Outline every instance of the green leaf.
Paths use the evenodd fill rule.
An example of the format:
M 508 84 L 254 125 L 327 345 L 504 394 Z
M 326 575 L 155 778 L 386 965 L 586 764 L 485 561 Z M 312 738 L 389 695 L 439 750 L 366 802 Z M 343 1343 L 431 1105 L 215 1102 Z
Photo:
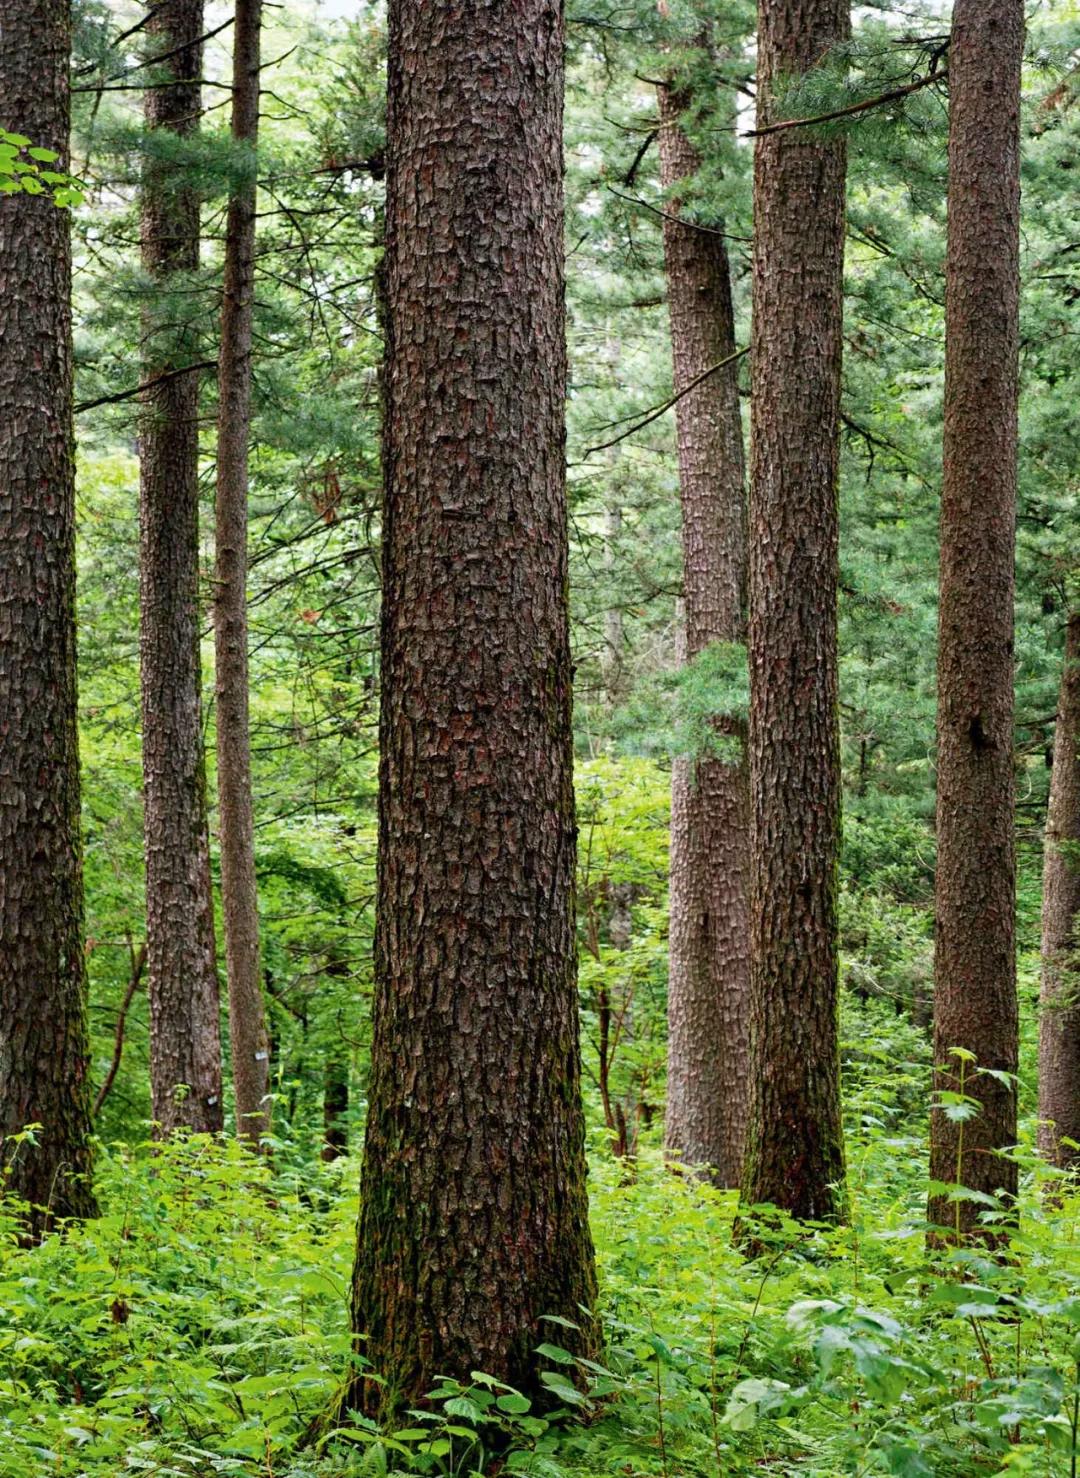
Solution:
M 778 1380 L 753 1378 L 739 1382 L 732 1391 L 727 1404 L 724 1421 L 736 1431 L 749 1431 L 755 1427 L 762 1416 L 782 1406 L 791 1391 L 791 1386 Z
M 517 1393 L 506 1393 L 497 1398 L 496 1405 L 498 1409 L 510 1414 L 526 1414 L 531 1408 L 531 1401 L 524 1396 Z
M 540 1374 L 541 1383 L 562 1401 L 573 1406 L 587 1406 L 586 1398 L 563 1376 L 557 1372 L 545 1371 Z

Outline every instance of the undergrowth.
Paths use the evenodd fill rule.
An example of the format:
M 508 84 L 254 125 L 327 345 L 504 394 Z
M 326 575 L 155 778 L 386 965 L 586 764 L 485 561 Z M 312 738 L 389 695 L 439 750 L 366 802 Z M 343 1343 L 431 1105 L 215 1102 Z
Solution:
M 534 1478 L 707 1478 L 757 1472 L 803 1478 L 890 1473 L 900 1478 L 1025 1473 L 1055 1478 L 1076 1473 L 1080 1403 L 1080 1248 L 1075 1230 L 1080 1201 L 1022 1150 L 1020 1220 L 1002 1257 L 971 1250 L 928 1261 L 923 1226 L 927 1052 L 922 1036 L 879 1002 L 850 1005 L 845 1025 L 850 1217 L 840 1229 L 772 1225 L 764 1254 L 747 1263 L 731 1245 L 734 1197 L 664 1168 L 656 1145 L 644 1144 L 633 1176 L 613 1161 L 599 1131 L 593 1146 L 591 1192 L 607 1341 L 601 1363 L 582 1366 L 560 1346 L 558 1320 L 537 1333 L 547 1371 L 544 1409 L 480 1372 L 464 1385 L 447 1381 L 389 1434 L 337 1416 L 350 1358 L 348 1293 L 356 1210 L 357 1164 L 308 1165 L 282 1147 L 271 1168 L 231 1144 L 196 1138 L 164 1146 L 104 1147 L 99 1161 L 103 1217 L 29 1250 L 18 1245 L 13 1207 L 0 1208 L 0 1478 L 101 1478 L 113 1474 L 306 1478 L 354 1475 L 534 1474 Z

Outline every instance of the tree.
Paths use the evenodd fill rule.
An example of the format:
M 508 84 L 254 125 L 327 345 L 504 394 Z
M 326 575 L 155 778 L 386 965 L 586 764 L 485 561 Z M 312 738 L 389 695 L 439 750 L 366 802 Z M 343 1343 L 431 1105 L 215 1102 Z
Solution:
M 89 1216 L 97 1211 L 91 1183 L 89 1049 L 87 1035 L 76 679 L 70 218 L 47 194 L 18 193 L 0 201 L 0 259 L 4 264 L 4 309 L 0 319 L 0 711 L 4 730 L 0 755 L 0 1151 L 7 1189 L 32 1204 L 31 1228 L 37 1234 L 59 1216 Z M 63 158 L 69 145 L 70 8 L 59 0 L 0 3 L 0 94 L 7 117 Z M 12 1140 L 29 1124 L 39 1125 L 34 1142 Z
M 151 1017 L 150 1065 L 154 1119 L 164 1134 L 184 1124 L 197 1131 L 218 1132 L 223 1124 L 219 989 L 216 966 L 202 726 L 199 577 L 199 372 L 175 373 L 200 359 L 192 289 L 200 252 L 200 200 L 187 162 L 170 158 L 169 144 L 154 140 L 154 131 L 189 140 L 198 129 L 201 99 L 203 0 L 163 0 L 145 21 L 150 56 L 164 59 L 151 69 L 143 107 L 151 138 L 141 184 L 141 260 L 153 293 L 143 310 L 143 412 L 140 427 L 140 647 L 148 989 Z
M 841 1210 L 844 1166 L 839 1090 L 836 876 L 840 820 L 837 646 L 838 525 L 837 496 L 846 152 L 843 140 L 793 129 L 760 133 L 756 140 L 749 589 L 751 836 L 751 1093 L 743 1183 L 744 1200 L 777 1204 L 799 1218 L 829 1219 Z M 778 85 L 804 75 L 848 37 L 848 0 L 759 0 L 758 129 L 767 129 L 776 116 Z
M 666 1148 L 688 1164 L 709 1166 L 719 1185 L 738 1185 L 741 1172 L 748 1082 L 748 934 L 749 794 L 744 724 L 734 715 L 717 715 L 715 728 L 737 754 L 676 758 L 672 775 Z M 707 374 L 736 353 L 730 269 L 721 222 L 680 221 L 679 187 L 686 189 L 702 165 L 682 123 L 694 100 L 689 90 L 674 83 L 659 86 L 661 182 L 667 195 L 663 240 L 673 362 L 682 522 L 685 657 L 691 661 L 712 644 L 745 640 L 746 528 L 743 436 L 736 362 Z
M 937 752 L 937 854 L 934 1033 L 936 1091 L 963 1092 L 981 1103 L 979 1115 L 963 1121 L 940 1106 L 934 1112 L 929 1173 L 936 1184 L 961 1184 L 980 1195 L 1016 1194 L 1016 1163 L 995 1153 L 1016 1141 L 1015 1075 L 1018 1057 L 1015 940 L 1014 768 L 1013 763 L 1014 589 L 1018 392 L 1020 77 L 1024 28 L 1022 0 L 956 0 L 949 57 L 949 203 L 947 236 L 944 461 L 941 508 Z M 931 1223 L 962 1235 L 977 1229 L 981 1208 L 976 1200 L 953 1201 L 933 1187 L 928 1210 Z M 956 1059 L 957 1049 L 976 1061 Z
M 232 135 L 241 157 L 242 173 L 230 191 L 226 230 L 225 267 L 221 328 L 216 515 L 215 627 L 217 756 L 222 898 L 226 950 L 232 1066 L 238 1135 L 257 1145 L 270 1126 L 269 1043 L 262 989 L 251 767 L 247 607 L 248 451 L 250 437 L 252 329 L 255 281 L 256 146 L 258 141 L 261 0 L 237 0 L 234 27 Z
M 574 817 L 564 444 L 565 371 L 562 215 L 563 30 L 556 0 L 449 11 L 426 0 L 395 0 L 390 8 L 386 272 L 388 345 L 384 461 L 380 834 L 374 1033 L 353 1303 L 358 1349 L 387 1384 L 358 1381 L 350 1399 L 376 1416 L 423 1396 L 438 1373 L 465 1378 L 476 1368 L 534 1392 L 544 1315 L 587 1325 L 558 1335 L 587 1353 L 594 1342 L 586 1322 L 596 1289 L 587 1213 L 573 928 Z
M 1048 1160 L 1063 1167 L 1074 1166 L 1080 1153 L 1072 1144 L 1080 1144 L 1080 1003 L 1078 999 L 1078 919 L 1080 915 L 1080 710 L 1080 610 L 1069 613 L 1055 729 L 1051 781 L 1044 846 L 1042 929 L 1042 973 L 1039 1049 L 1039 1147 Z

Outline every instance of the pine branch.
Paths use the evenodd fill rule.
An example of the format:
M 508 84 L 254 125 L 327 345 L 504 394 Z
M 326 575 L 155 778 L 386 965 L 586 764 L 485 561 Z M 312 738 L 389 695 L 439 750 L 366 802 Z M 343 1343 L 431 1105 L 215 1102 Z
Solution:
M 734 235 L 718 228 L 708 226 L 661 209 L 638 197 L 625 194 L 610 186 L 604 187 L 616 198 L 635 205 L 665 220 L 669 220 L 688 229 L 721 237 L 726 240 L 749 242 L 751 238 Z
M 654 129 L 648 132 L 638 149 L 630 166 L 622 180 L 623 185 L 627 188 L 633 187 L 638 170 L 650 146 L 658 136 L 660 130 Z
M 608 449 L 626 439 L 653 422 L 716 372 L 740 360 L 750 352 L 748 345 L 709 367 L 698 375 L 681 390 L 660 405 L 655 407 L 625 431 L 609 441 L 588 448 L 584 453 L 585 460 L 596 452 Z
M 117 403 L 134 397 L 158 385 L 187 374 L 206 369 L 216 368 L 217 360 L 202 360 L 182 367 L 164 372 L 147 381 L 125 390 L 90 400 L 76 403 L 73 408 L 75 414 L 107 404 Z
M 929 86 L 945 80 L 949 74 L 947 68 L 933 71 L 912 83 L 883 93 L 873 98 L 814 116 L 786 120 L 748 131 L 747 137 L 759 137 L 791 129 L 817 125 L 861 114 L 907 97 Z
M 231 16 L 220 25 L 202 35 L 194 42 L 185 42 L 166 51 L 129 66 L 123 71 L 112 74 L 102 80 L 102 85 L 121 81 L 134 72 L 143 71 L 172 59 L 179 55 L 190 52 L 221 33 L 234 23 Z M 74 75 L 80 76 L 86 75 L 91 69 L 83 69 Z M 74 88 L 71 90 L 97 90 L 89 85 L 85 88 Z
M 135 80 L 116 83 L 92 83 L 72 86 L 70 90 L 72 94 L 85 93 L 94 93 L 163 90 L 196 85 L 231 92 L 231 87 L 212 78 L 200 77 L 198 78 L 175 78 L 158 82 L 142 82 Z

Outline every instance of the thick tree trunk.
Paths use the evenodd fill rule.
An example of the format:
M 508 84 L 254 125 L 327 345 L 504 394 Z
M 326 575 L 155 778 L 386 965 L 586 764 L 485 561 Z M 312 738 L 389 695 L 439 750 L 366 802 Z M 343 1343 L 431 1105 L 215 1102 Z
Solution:
M 535 1393 L 545 1314 L 582 1322 L 597 1293 L 587 1213 L 573 922 L 575 848 L 564 450 L 565 371 L 562 214 L 563 31 L 558 0 L 450 9 L 431 0 L 392 0 L 390 7 L 387 240 L 388 363 L 385 437 L 380 822 L 374 1035 L 353 1303 L 358 1349 L 388 1384 L 358 1382 L 350 1399 L 377 1416 L 422 1397 L 440 1372 L 462 1378 L 479 1369 Z M 590 1350 L 594 1335 L 558 1328 L 558 1341 Z
M 786 130 L 756 139 L 749 645 L 751 697 L 749 731 L 752 806 L 751 963 L 751 1092 L 743 1182 L 744 1200 L 777 1204 L 799 1218 L 830 1219 L 842 1207 L 844 1166 L 839 1086 L 836 886 L 840 817 L 836 596 L 838 577 L 838 438 L 843 296 L 845 146 L 842 140 L 821 141 L 804 130 Z M 758 126 L 772 122 L 774 80 L 803 75 L 849 35 L 848 0 L 759 0 Z
M 42 1232 L 54 1217 L 93 1215 L 96 1209 L 91 1185 L 89 1052 L 86 1013 L 76 687 L 74 459 L 73 455 L 70 216 L 46 195 L 7 195 L 0 203 L 0 258 L 4 265 L 3 307 L 0 316 L 0 925 L 0 1158 L 10 1193 L 33 1203 L 32 1231 Z M 68 159 L 70 7 L 59 0 L 0 0 L 0 91 L 4 123 Z M 9 1141 L 28 1124 L 39 1124 L 34 1145 Z
M 749 954 L 748 939 L 749 787 L 744 723 L 728 714 L 717 717 L 716 729 L 737 745 L 742 758 L 678 757 L 672 775 L 666 1149 L 688 1165 L 706 1166 L 718 1185 L 738 1185 L 741 1168 L 748 1087 Z M 712 643 L 745 640 L 746 544 L 745 468 L 737 366 L 714 374 L 677 403 L 676 418 L 682 513 L 685 657 L 693 659 Z M 659 88 L 661 180 L 669 195 L 663 233 L 676 393 L 736 351 L 730 270 L 723 234 L 679 223 L 678 185 L 699 171 L 700 159 L 679 123 L 690 97 L 669 86 Z
M 942 493 L 938 681 L 937 867 L 934 1050 L 937 1090 L 958 1091 L 961 1069 L 951 1049 L 963 1049 L 977 1060 L 964 1066 L 964 1091 L 982 1103 L 979 1115 L 960 1124 L 937 1108 L 932 1115 L 930 1178 L 987 1193 L 1016 1194 L 1017 1166 L 994 1151 L 1015 1144 L 1017 1117 L 1015 1085 L 972 1073 L 980 1069 L 1015 1074 L 1018 1059 L 1016 981 L 1013 726 L 1013 612 L 1017 442 L 1019 253 L 1019 100 L 1024 21 L 1023 0 L 956 0 L 949 63 L 950 110 L 943 489 Z M 979 1204 L 930 1195 L 930 1222 L 964 1235 L 978 1227 Z
M 1070 1168 L 1080 1163 L 1080 1150 L 1061 1141 L 1069 1140 L 1080 1146 L 1080 936 L 1077 929 L 1080 918 L 1080 610 L 1069 615 L 1059 698 L 1044 849 L 1042 932 L 1042 972 L 1039 1058 L 1039 1148 L 1051 1163 Z
M 232 135 L 235 142 L 251 149 L 250 172 L 232 191 L 228 207 L 219 376 L 218 461 L 216 499 L 216 575 L 214 613 L 216 669 L 216 711 L 221 877 L 228 984 L 231 1051 L 238 1135 L 257 1145 L 270 1126 L 269 1049 L 260 958 L 248 693 L 247 550 L 248 449 L 250 430 L 252 327 L 254 291 L 256 177 L 254 152 L 258 135 L 261 0 L 238 0 L 235 13 Z
M 140 435 L 140 658 L 142 701 L 148 988 L 151 1023 L 150 1069 L 154 1120 L 163 1134 L 185 1125 L 197 1131 L 216 1132 L 223 1126 L 219 989 L 216 968 L 202 727 L 199 592 L 198 374 L 173 376 L 174 370 L 200 358 L 196 334 L 175 322 L 185 317 L 169 289 L 188 286 L 199 264 L 200 203 L 197 191 L 186 181 L 188 172 L 150 157 L 143 173 L 141 197 L 142 264 L 156 296 L 143 313 L 143 381 L 172 376 L 145 392 Z M 164 0 L 146 23 L 149 56 L 168 55 L 168 61 L 150 71 L 151 82 L 172 81 L 174 85 L 148 87 L 144 107 L 147 126 L 187 137 L 198 128 L 201 99 L 203 0 Z

